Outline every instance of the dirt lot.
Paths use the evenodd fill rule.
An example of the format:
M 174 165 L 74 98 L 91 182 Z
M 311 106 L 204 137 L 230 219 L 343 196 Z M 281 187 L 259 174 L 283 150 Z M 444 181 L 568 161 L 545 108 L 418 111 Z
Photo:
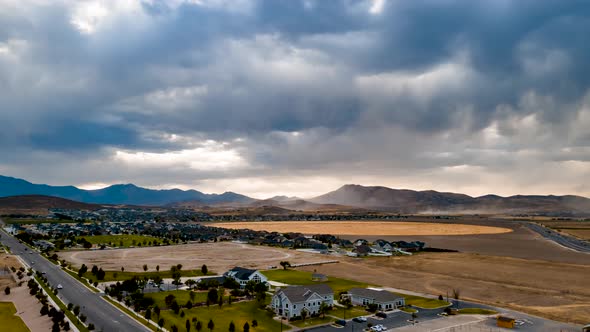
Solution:
M 318 262 L 329 258 L 322 255 L 291 250 L 241 244 L 229 242 L 214 243 L 192 244 L 172 246 L 152 247 L 125 249 L 59 252 L 58 255 L 70 262 L 75 266 L 79 266 L 83 263 L 89 266 L 94 264 L 106 270 L 119 270 L 122 266 L 127 271 L 143 271 L 142 266 L 147 263 L 149 270 L 154 270 L 156 265 L 160 265 L 161 270 L 169 269 L 173 265 L 182 264 L 184 269 L 199 269 L 204 264 L 208 265 L 209 270 L 222 273 L 235 266 L 262 269 L 266 269 L 271 265 L 278 266 L 280 261 L 287 260 L 291 263 Z
M 590 265 L 582 265 L 462 253 L 426 253 L 412 256 L 384 258 L 368 258 L 364 259 L 346 258 L 341 259 L 341 263 L 304 268 L 308 270 L 316 270 L 321 273 L 385 286 L 432 294 L 444 294 L 454 288 L 460 289 L 462 298 L 515 309 L 557 320 L 581 323 L 587 323 L 590 312 L 590 287 L 588 287 L 588 277 L 590 273 Z
M 4 253 L 0 253 L 0 290 L 3 291 L 6 286 L 14 287 L 16 284 L 11 274 L 4 275 L 3 272 L 5 268 L 15 267 L 17 269 L 23 266 L 19 262 L 13 255 L 9 255 Z
M 298 232 L 306 234 L 360 235 L 366 236 L 375 235 L 395 235 L 400 236 L 415 235 L 419 236 L 438 235 L 448 236 L 453 235 L 492 234 L 508 233 L 512 231 L 510 228 L 506 228 L 490 226 L 462 224 L 457 223 L 409 222 L 357 221 L 333 221 L 311 222 L 294 221 L 284 222 L 272 222 L 238 222 L 216 223 L 211 225 L 217 227 L 235 229 L 242 229 L 246 228 L 258 231 L 262 230 L 271 231 L 275 231 L 283 233 L 288 232 Z

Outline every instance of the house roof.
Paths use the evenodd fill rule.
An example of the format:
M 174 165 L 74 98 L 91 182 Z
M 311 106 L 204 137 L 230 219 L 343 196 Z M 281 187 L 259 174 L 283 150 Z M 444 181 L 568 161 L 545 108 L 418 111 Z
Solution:
M 234 277 L 241 280 L 245 280 L 249 278 L 252 274 L 256 272 L 256 270 L 239 267 L 235 267 L 228 271 L 228 274 L 230 274 Z
M 382 291 L 364 288 L 353 288 L 348 291 L 349 294 L 356 296 L 373 299 L 374 301 L 383 302 L 391 302 L 402 299 L 394 294 L 387 291 Z
M 329 285 L 323 284 L 315 284 L 317 285 L 295 286 L 291 286 L 278 290 L 277 294 L 282 292 L 289 300 L 290 302 L 295 303 L 304 302 L 308 300 L 315 293 L 322 296 L 328 295 L 333 297 L 333 291 Z

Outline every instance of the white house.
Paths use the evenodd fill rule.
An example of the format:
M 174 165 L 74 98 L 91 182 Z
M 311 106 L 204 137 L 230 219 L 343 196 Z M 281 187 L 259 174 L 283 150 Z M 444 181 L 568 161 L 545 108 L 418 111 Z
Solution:
M 290 319 L 301 315 L 302 310 L 306 310 L 308 315 L 319 314 L 319 309 L 322 303 L 325 303 L 327 306 L 332 307 L 334 302 L 333 299 L 333 291 L 327 284 L 315 284 L 317 285 L 295 286 L 291 286 L 284 288 L 278 288 L 272 298 L 271 305 L 276 314 Z
M 249 269 L 239 267 L 235 267 L 225 273 L 224 277 L 228 278 L 232 278 L 240 284 L 240 288 L 244 288 L 249 281 L 253 281 L 257 283 L 266 283 L 269 279 L 261 273 L 261 272 L 257 270 Z
M 371 304 L 376 304 L 379 310 L 391 310 L 405 305 L 405 300 L 403 297 L 399 297 L 394 294 L 384 290 L 378 290 L 366 288 L 351 288 L 346 296 L 350 298 L 353 305 L 363 306 L 367 306 Z

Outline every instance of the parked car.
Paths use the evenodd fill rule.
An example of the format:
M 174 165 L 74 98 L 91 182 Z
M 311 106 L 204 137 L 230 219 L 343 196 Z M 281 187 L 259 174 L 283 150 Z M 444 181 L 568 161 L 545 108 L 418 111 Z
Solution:
M 336 323 L 338 325 L 342 326 L 346 326 L 347 322 L 345 320 L 341 319 L 340 320 L 336 320 L 335 324 Z
M 383 325 L 379 324 L 380 325 L 376 325 L 372 327 L 371 326 L 371 331 L 380 332 L 386 331 L 387 330 Z
M 57 287 L 57 289 L 63 289 L 63 286 L 60 284 L 58 284 Z
M 365 317 L 357 317 L 353 318 L 353 321 L 358 323 L 362 323 L 367 321 L 367 318 Z
M 378 312 L 374 315 L 381 318 L 387 318 L 387 314 L 383 312 Z

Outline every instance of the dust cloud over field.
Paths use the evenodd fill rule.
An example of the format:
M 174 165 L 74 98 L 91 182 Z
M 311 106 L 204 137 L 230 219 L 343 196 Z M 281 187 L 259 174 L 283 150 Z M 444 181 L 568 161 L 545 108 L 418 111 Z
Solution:
M 231 229 L 250 229 L 258 231 L 274 231 L 283 233 L 288 232 L 297 232 L 305 234 L 361 235 L 369 236 L 374 235 L 460 235 L 487 234 L 499 234 L 512 232 L 511 228 L 462 224 L 414 222 L 393 222 L 371 221 L 317 221 L 311 222 L 289 221 L 287 222 L 238 222 L 216 223 L 212 224 L 212 226 Z

